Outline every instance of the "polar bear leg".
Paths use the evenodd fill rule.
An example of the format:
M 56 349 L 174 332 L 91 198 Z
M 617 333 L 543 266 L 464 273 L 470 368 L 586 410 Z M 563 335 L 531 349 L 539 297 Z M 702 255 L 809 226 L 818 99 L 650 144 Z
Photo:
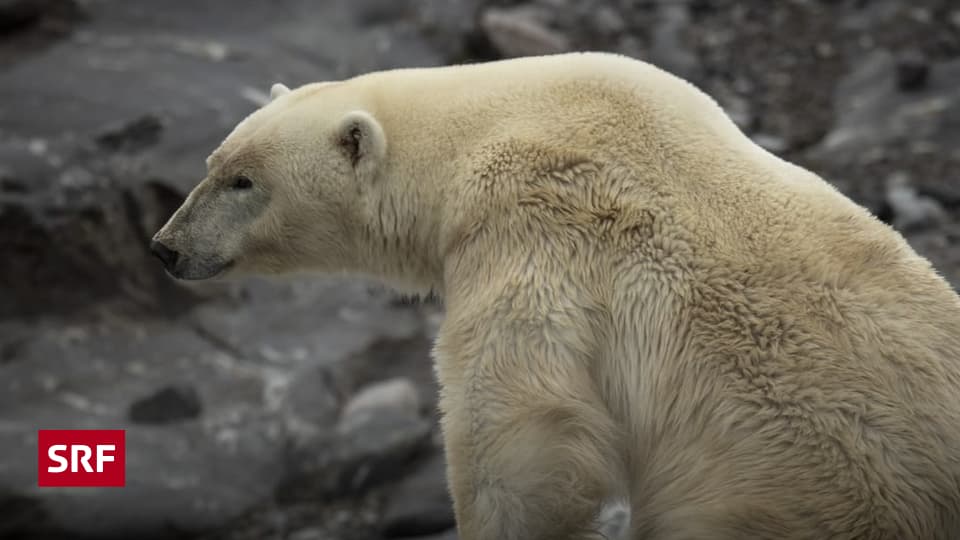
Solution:
M 472 419 L 464 418 L 465 422 L 453 422 L 457 427 L 446 431 L 451 484 L 461 540 L 574 540 L 601 539 L 595 520 L 604 501 L 610 492 L 617 465 L 611 463 L 608 434 L 604 432 L 607 421 L 592 408 L 581 404 L 550 404 L 542 395 L 522 400 L 526 405 L 521 408 L 510 407 L 507 416 L 496 417 L 498 408 L 490 402 L 478 403 Z

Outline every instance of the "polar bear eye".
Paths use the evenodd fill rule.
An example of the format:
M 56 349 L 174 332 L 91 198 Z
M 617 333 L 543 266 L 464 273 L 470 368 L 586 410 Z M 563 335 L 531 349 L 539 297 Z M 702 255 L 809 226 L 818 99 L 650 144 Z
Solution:
M 236 177 L 233 181 L 232 188 L 240 190 L 247 189 L 251 188 L 253 184 L 251 180 L 247 177 L 242 175 Z

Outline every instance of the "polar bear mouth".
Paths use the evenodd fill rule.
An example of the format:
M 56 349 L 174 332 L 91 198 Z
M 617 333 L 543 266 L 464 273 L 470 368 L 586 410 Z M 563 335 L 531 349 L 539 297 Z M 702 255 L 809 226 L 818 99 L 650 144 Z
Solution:
M 235 264 L 235 260 L 221 261 L 207 261 L 197 264 L 191 264 L 189 260 L 185 260 L 172 269 L 167 272 L 173 277 L 181 280 L 192 281 L 206 280 L 219 278 L 224 276 Z

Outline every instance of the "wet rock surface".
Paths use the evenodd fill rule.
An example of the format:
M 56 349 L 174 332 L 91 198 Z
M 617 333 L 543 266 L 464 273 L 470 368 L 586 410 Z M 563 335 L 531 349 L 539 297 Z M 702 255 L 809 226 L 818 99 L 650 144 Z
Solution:
M 0 525 L 0 538 L 316 539 L 455 538 L 436 419 L 437 390 L 428 358 L 440 306 L 408 304 L 357 280 L 298 278 L 195 285 L 172 282 L 150 255 L 146 242 L 204 173 L 204 158 L 239 120 L 265 100 L 271 83 L 293 85 L 391 67 L 423 66 L 570 50 L 611 50 L 645 59 L 688 78 L 714 96 L 748 134 L 767 149 L 815 170 L 897 229 L 951 281 L 960 283 L 960 45 L 960 9 L 952 1 L 702 0 L 666 2 L 538 0 L 280 1 L 167 0 L 0 0 L 0 292 Z M 39 428 L 126 428 L 128 487 L 121 489 L 54 490 L 36 488 L 36 432 Z M 613 506 L 601 518 L 612 538 L 625 530 L 626 510 Z

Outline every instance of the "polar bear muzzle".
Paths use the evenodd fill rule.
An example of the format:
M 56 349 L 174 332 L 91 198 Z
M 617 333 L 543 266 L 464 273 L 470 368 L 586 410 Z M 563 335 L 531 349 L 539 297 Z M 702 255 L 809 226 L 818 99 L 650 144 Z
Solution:
M 150 250 L 162 263 L 166 271 L 175 278 L 189 280 L 203 280 L 221 276 L 234 266 L 236 259 L 241 255 L 253 224 L 265 211 L 271 198 L 267 190 L 248 177 L 241 175 L 227 179 L 207 178 L 194 189 L 183 204 L 154 236 L 150 244 Z

